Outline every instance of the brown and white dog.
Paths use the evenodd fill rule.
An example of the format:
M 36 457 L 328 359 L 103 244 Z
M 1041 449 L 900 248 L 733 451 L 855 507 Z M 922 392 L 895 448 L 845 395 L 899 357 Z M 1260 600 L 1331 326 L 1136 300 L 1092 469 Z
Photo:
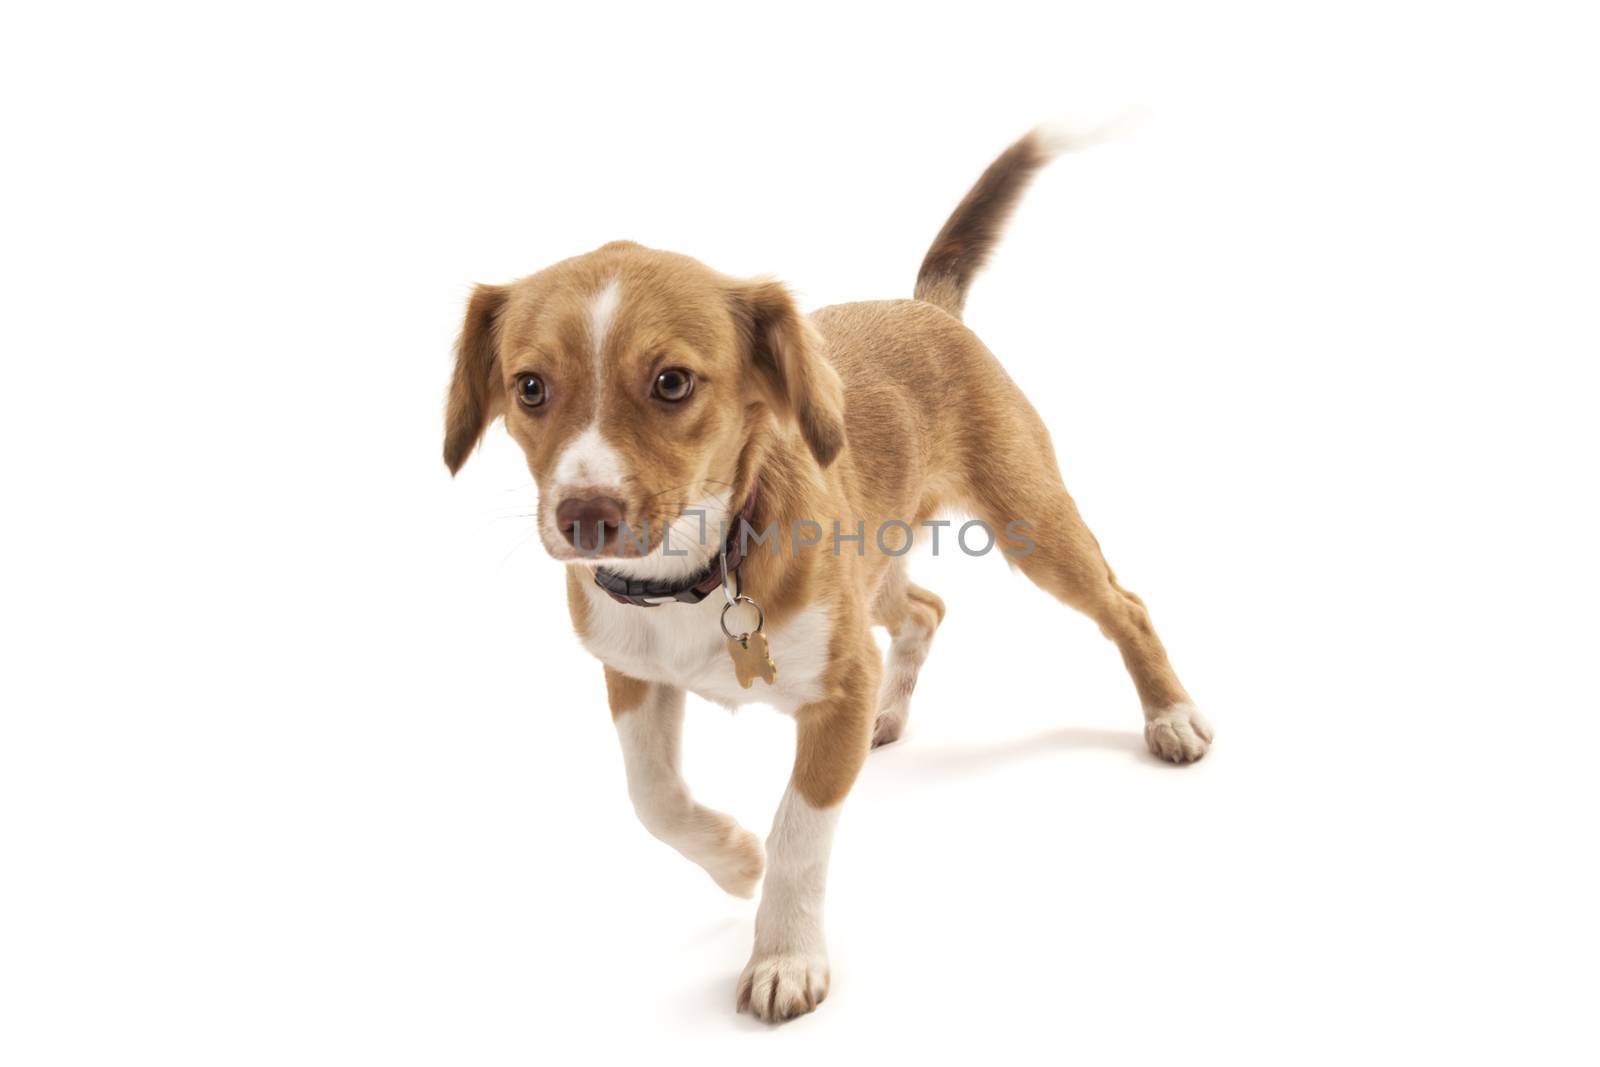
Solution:
M 765 868 L 762 842 L 728 816 L 697 804 L 678 770 L 686 691 L 729 706 L 759 700 L 794 716 L 798 731 L 793 774 L 772 825 L 752 956 L 737 985 L 737 1007 L 773 1021 L 813 1010 L 830 987 L 822 924 L 825 877 L 836 818 L 870 748 L 901 737 L 916 676 L 946 609 L 939 597 L 908 580 L 903 554 L 913 530 L 949 508 L 1013 533 L 1006 560 L 1064 603 L 1089 615 L 1120 651 L 1144 709 L 1146 742 L 1154 754 L 1178 763 L 1200 759 L 1213 736 L 1174 673 L 1142 602 L 1119 585 L 1063 485 L 1045 425 L 994 356 L 960 320 L 966 292 L 1031 176 L 1058 152 L 1082 145 L 1036 130 L 1010 147 L 987 169 L 944 226 L 922 264 L 912 299 L 836 305 L 803 317 L 783 284 L 724 276 L 684 256 L 617 241 L 507 285 L 479 285 L 469 302 L 448 399 L 444 460 L 456 472 L 498 416 L 522 448 L 539 490 L 538 530 L 549 553 L 567 564 L 568 609 L 580 640 L 602 663 L 632 801 L 647 830 L 705 869 L 730 894 L 752 896 Z M 773 672 L 763 672 L 748 603 L 728 611 L 734 590 L 760 607 Z M 886 667 L 870 631 L 881 624 L 893 638 Z

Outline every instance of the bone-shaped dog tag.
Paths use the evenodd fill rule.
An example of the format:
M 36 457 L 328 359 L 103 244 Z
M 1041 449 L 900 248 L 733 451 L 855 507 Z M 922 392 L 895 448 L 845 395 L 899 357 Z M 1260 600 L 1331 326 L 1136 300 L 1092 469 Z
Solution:
M 758 630 L 738 638 L 729 638 L 728 650 L 733 662 L 738 682 L 745 689 L 751 688 L 755 679 L 759 677 L 769 685 L 774 684 L 777 674 L 776 664 L 772 661 L 766 635 Z

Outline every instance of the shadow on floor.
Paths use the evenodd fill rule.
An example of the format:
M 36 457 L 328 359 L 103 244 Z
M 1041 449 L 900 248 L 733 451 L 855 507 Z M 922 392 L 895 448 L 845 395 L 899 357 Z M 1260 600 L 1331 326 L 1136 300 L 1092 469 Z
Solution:
M 1148 754 L 1142 732 L 1066 726 L 996 742 L 930 746 L 918 743 L 913 736 L 875 750 L 869 757 L 867 771 L 891 772 L 897 777 L 912 779 L 940 777 L 981 771 L 1003 762 L 1033 757 L 1052 752 L 1094 750 L 1122 753 L 1132 758 L 1160 763 Z

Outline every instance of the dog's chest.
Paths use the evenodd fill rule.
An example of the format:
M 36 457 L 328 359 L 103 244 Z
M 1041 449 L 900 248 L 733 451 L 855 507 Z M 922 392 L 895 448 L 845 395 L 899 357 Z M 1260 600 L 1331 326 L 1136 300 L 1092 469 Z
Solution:
M 723 599 L 716 595 L 696 605 L 670 604 L 647 608 L 618 603 L 597 589 L 588 589 L 588 623 L 580 636 L 585 648 L 611 668 L 640 680 L 677 686 L 729 707 L 752 702 L 768 703 L 789 713 L 820 696 L 822 676 L 827 663 L 831 625 L 826 605 L 814 603 L 786 619 L 782 625 L 769 625 L 765 631 L 778 676 L 771 686 L 757 678 L 749 689 L 740 686 L 719 620 Z

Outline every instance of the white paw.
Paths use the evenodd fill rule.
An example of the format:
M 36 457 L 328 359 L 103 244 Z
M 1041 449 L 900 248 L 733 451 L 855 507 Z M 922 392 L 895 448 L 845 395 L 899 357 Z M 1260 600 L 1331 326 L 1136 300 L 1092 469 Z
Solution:
M 737 1002 L 738 1012 L 749 1011 L 765 1022 L 784 1021 L 813 1011 L 824 999 L 828 991 L 830 973 L 825 955 L 785 954 L 762 955 L 758 953 L 746 966 L 739 980 Z
M 880 710 L 875 720 L 871 744 L 874 748 L 897 741 L 902 735 L 908 720 L 908 708 L 902 703 L 894 707 Z
M 751 899 L 764 874 L 764 852 L 759 838 L 728 819 L 728 836 L 715 850 L 695 858 L 722 890 L 738 897 Z
M 1158 712 L 1146 722 L 1145 735 L 1148 748 L 1156 757 L 1176 763 L 1194 762 L 1205 755 L 1213 738 L 1211 727 L 1192 704 L 1177 704 Z

